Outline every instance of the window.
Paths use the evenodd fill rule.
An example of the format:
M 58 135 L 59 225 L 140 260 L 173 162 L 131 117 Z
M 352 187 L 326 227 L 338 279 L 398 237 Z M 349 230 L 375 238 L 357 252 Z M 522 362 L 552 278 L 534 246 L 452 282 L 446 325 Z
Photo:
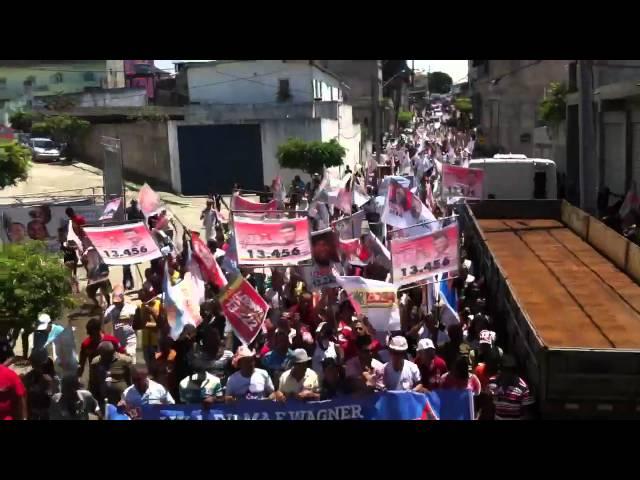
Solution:
M 83 73 L 83 80 L 86 82 L 95 82 L 95 76 L 94 72 L 88 71 Z
M 56 84 L 63 83 L 63 74 L 59 72 L 54 74 L 50 77 L 50 83 Z
M 6 88 L 7 83 L 7 79 L 4 77 L 0 77 L 0 89 L 2 89 Z
M 279 101 L 285 101 L 291 98 L 290 90 L 289 79 L 279 79 L 279 83 L 277 96 Z

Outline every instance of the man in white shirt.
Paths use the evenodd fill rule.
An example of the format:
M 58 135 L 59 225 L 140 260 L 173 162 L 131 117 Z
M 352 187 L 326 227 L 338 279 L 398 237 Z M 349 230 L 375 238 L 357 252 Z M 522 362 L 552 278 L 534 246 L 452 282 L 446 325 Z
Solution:
M 419 370 L 416 364 L 405 359 L 405 357 L 408 346 L 406 339 L 402 336 L 394 336 L 390 341 L 388 346 L 391 356 L 391 360 L 384 365 L 383 379 L 386 390 L 395 391 L 410 391 L 420 384 L 421 379 Z
M 214 201 L 211 199 L 207 199 L 205 208 L 202 212 L 200 218 L 203 222 L 203 225 L 205 229 L 205 238 L 207 242 L 211 240 L 215 240 L 215 228 L 219 223 L 218 214 L 214 207 Z
M 136 365 L 132 367 L 132 380 L 133 384 L 125 389 L 122 395 L 122 400 L 129 411 L 140 409 L 144 406 L 149 405 L 159 405 L 176 404 L 170 393 L 166 390 L 164 386 L 148 378 L 149 374 L 147 367 L 142 365 Z
M 318 376 L 315 371 L 307 367 L 311 360 L 305 349 L 299 348 L 294 351 L 292 368 L 282 373 L 280 377 L 279 386 L 279 392 L 283 394 L 286 399 L 293 398 L 300 400 L 320 400 Z

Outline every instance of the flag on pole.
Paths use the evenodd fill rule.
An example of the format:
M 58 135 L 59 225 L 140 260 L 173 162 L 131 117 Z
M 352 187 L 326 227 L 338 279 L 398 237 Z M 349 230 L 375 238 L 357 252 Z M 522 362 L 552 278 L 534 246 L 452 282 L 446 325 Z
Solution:
M 141 210 L 146 217 L 151 216 L 159 211 L 162 205 L 162 202 L 158 194 L 146 183 L 145 183 L 140 190 L 138 196 L 138 203 Z

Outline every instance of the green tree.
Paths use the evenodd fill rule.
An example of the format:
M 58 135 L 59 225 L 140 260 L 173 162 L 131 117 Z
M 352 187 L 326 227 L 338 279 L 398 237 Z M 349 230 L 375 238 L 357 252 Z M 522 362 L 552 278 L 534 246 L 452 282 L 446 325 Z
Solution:
M 334 139 L 327 142 L 316 141 L 308 142 L 298 138 L 291 138 L 279 146 L 276 154 L 281 168 L 299 169 L 304 171 L 309 174 L 317 173 L 321 173 L 324 167 L 328 167 L 339 166 L 343 164 L 343 159 L 346 153 L 345 149 Z
M 443 72 L 433 72 L 428 75 L 428 79 L 429 91 L 432 93 L 444 94 L 449 92 L 451 88 L 453 82 L 451 76 Z
M 9 117 L 9 121 L 13 129 L 28 133 L 31 132 L 33 122 L 40 119 L 40 115 L 32 112 L 26 111 L 16 111 Z
M 551 82 L 547 90 L 544 98 L 539 105 L 539 115 L 542 120 L 550 126 L 554 126 L 561 122 L 566 117 L 566 102 L 567 88 L 566 84 L 557 82 Z
M 90 126 L 89 122 L 78 118 L 66 115 L 47 116 L 41 121 L 32 123 L 32 135 L 38 135 L 49 136 L 55 141 L 69 143 L 79 138 Z
M 21 244 L 5 244 L 0 251 L 0 319 L 4 319 L 0 327 L 6 333 L 9 328 L 14 328 L 14 340 L 16 339 L 19 329 L 23 328 L 28 332 L 32 331 L 39 313 L 44 312 L 49 314 L 53 318 L 60 318 L 64 308 L 70 308 L 76 305 L 71 292 L 71 285 L 69 280 L 70 272 L 63 264 L 59 255 L 47 252 L 44 242 L 29 241 Z
M 28 172 L 31 166 L 31 151 L 27 148 L 15 142 L 4 145 L 0 145 L 0 189 L 10 186 L 15 185 L 20 181 L 26 180 L 28 176 Z
M 471 99 L 468 97 L 459 97 L 455 99 L 454 104 L 455 109 L 460 113 L 457 119 L 457 123 L 456 127 L 462 129 L 469 129 L 471 124 L 470 115 L 473 109 Z
M 413 119 L 413 113 L 409 111 L 401 110 L 398 113 L 398 125 L 402 128 L 406 128 Z

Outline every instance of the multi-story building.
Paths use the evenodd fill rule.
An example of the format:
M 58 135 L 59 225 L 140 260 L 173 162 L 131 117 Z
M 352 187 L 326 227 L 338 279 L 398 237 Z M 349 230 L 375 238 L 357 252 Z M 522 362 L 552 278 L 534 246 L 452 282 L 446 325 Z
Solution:
M 469 90 L 472 98 L 474 119 L 477 121 L 486 142 L 507 152 L 532 156 L 534 152 L 534 129 L 541 124 L 538 114 L 538 107 L 550 82 L 566 80 L 568 72 L 568 61 L 564 60 L 469 60 Z
M 121 88 L 125 86 L 122 60 L 0 60 L 0 123 L 7 123 L 9 114 L 14 110 L 29 105 L 34 97 L 71 93 L 80 93 L 88 89 L 103 88 Z

